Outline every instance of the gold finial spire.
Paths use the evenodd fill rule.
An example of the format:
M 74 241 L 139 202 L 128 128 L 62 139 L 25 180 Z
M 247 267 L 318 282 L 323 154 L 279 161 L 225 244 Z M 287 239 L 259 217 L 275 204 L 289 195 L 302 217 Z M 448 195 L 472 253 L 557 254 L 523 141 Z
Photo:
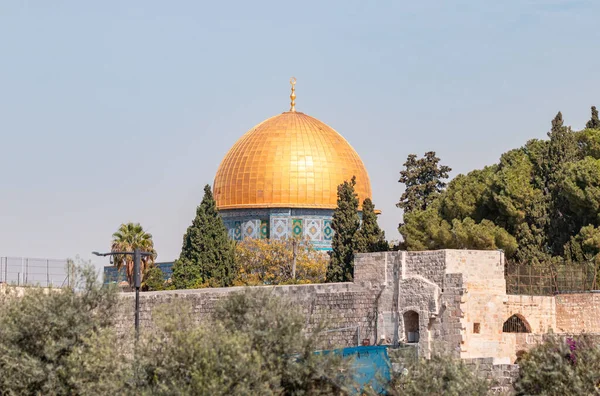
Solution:
M 295 90 L 296 79 L 295 77 L 291 77 L 290 79 L 291 89 L 291 96 L 290 94 L 291 103 L 290 112 L 295 112 L 295 101 L 296 97 Z

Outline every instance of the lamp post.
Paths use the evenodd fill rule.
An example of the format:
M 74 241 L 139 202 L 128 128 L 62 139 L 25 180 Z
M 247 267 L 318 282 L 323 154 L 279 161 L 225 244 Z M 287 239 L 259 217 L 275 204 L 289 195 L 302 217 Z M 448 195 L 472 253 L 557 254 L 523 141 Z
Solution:
M 135 321 L 134 323 L 136 336 L 136 340 L 140 339 L 139 338 L 139 293 L 141 285 L 141 256 L 151 256 L 152 253 L 139 251 L 141 250 L 137 248 L 132 252 L 112 252 L 106 253 L 92 252 L 93 255 L 104 257 L 108 256 L 123 255 L 133 255 L 134 259 L 134 276 L 135 298 Z

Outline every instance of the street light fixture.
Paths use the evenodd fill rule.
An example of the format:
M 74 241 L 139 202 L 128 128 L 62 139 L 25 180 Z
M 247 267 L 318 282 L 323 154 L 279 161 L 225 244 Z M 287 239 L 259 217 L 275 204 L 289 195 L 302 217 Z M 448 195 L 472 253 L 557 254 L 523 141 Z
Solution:
M 137 247 L 133 252 L 118 252 L 100 253 L 96 251 L 92 252 L 93 255 L 102 257 L 120 255 L 134 255 L 134 276 L 135 298 L 135 321 L 134 323 L 136 336 L 136 340 L 139 339 L 139 293 L 141 285 L 141 256 L 152 256 L 154 253 L 140 251 Z

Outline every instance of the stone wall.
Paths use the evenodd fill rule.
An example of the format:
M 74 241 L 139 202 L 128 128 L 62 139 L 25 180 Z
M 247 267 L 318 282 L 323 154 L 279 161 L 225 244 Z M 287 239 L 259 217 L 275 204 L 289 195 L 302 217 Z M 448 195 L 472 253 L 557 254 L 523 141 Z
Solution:
M 355 259 L 355 284 L 371 290 L 375 297 L 376 315 L 376 339 L 395 345 L 401 342 L 410 342 L 414 340 L 414 328 L 406 329 L 404 320 L 418 321 L 418 347 L 420 356 L 428 357 L 433 348 L 459 354 L 462 340 L 460 299 L 464 291 L 461 274 L 449 274 L 446 270 L 446 255 L 448 251 L 429 251 L 427 252 L 394 252 L 363 254 L 358 254 Z
M 507 299 L 505 303 L 504 320 L 516 314 L 529 326 L 531 333 L 544 333 L 557 330 L 557 321 L 556 300 L 554 296 L 538 296 L 516 295 L 507 295 Z
M 556 305 L 556 327 L 558 332 L 569 333 L 578 333 L 582 332 L 591 333 L 600 333 L 600 294 L 594 293 L 580 293 L 578 294 L 560 294 L 555 297 Z
M 281 286 L 264 286 L 263 288 L 277 295 L 285 296 L 298 305 L 298 310 L 306 316 L 306 330 L 310 332 L 317 325 L 324 324 L 328 332 L 322 347 L 357 346 L 365 337 L 372 341 L 375 339 L 375 310 L 373 306 L 373 293 L 349 283 L 328 284 Z M 232 293 L 244 291 L 242 287 L 223 288 L 153 292 L 141 293 L 140 298 L 140 331 L 151 331 L 156 324 L 154 320 L 158 309 L 169 304 L 185 304 L 189 306 L 197 322 L 208 321 L 218 302 Z M 134 293 L 123 293 L 123 302 L 118 321 L 120 332 L 132 331 L 134 312 Z
M 3 298 L 22 297 L 28 290 L 37 289 L 39 288 L 36 286 L 19 286 L 11 285 L 0 281 L 0 299 Z M 61 288 L 53 288 L 43 287 L 44 293 L 48 293 L 51 291 L 60 292 Z
M 496 251 L 441 250 L 424 252 L 391 252 L 356 255 L 354 283 L 340 284 L 304 285 L 264 287 L 272 292 L 290 298 L 306 317 L 306 329 L 310 332 L 316 323 L 324 323 L 328 330 L 326 346 L 352 346 L 367 338 L 371 344 L 383 342 L 389 344 L 416 342 L 421 356 L 428 357 L 433 350 L 445 351 L 464 358 L 503 357 L 508 361 L 515 351 L 506 351 L 501 332 L 505 314 L 504 300 L 503 255 Z M 241 288 L 223 288 L 145 293 L 141 297 L 141 326 L 146 329 L 155 325 L 153 319 L 156 308 L 165 303 L 185 303 L 190 305 L 197 321 L 208 320 L 216 302 Z M 122 313 L 124 323 L 132 323 L 124 319 L 133 316 L 133 295 L 125 294 L 123 299 L 130 299 Z M 405 321 L 411 321 L 415 324 L 405 327 Z
M 490 381 L 490 394 L 514 394 L 514 389 L 513 385 L 517 379 L 519 374 L 519 366 L 515 364 L 494 364 L 493 359 L 491 358 L 479 358 L 475 359 L 465 359 L 464 362 L 474 372 Z
M 504 257 L 500 251 L 440 250 L 423 252 L 386 252 L 355 255 L 354 283 L 263 287 L 276 294 L 288 297 L 306 317 L 306 330 L 311 331 L 317 323 L 324 323 L 327 329 L 325 346 L 354 346 L 366 339 L 372 344 L 383 343 L 393 345 L 415 341 L 420 356 L 428 357 L 435 350 L 449 352 L 464 359 L 493 358 L 495 364 L 506 364 L 515 362 L 517 351 L 529 348 L 536 343 L 531 334 L 545 334 L 551 330 L 558 333 L 600 332 L 600 294 L 580 294 L 552 296 L 523 296 L 507 295 L 504 274 Z M 141 328 L 152 328 L 157 307 L 166 303 L 186 303 L 190 305 L 197 321 L 208 320 L 218 300 L 243 288 L 223 288 L 145 293 L 141 295 Z M 530 334 L 503 333 L 503 323 L 513 315 L 517 315 L 527 324 Z M 123 294 L 124 307 L 121 313 L 123 326 L 130 326 L 133 318 L 133 294 Z
M 393 344 L 409 341 L 404 326 L 404 315 L 414 313 L 413 320 L 418 322 L 417 334 L 419 351 L 424 356 L 428 356 L 433 347 L 458 353 L 463 340 L 461 319 L 464 315 L 461 309 L 461 297 L 465 292 L 462 273 L 445 273 L 446 251 L 430 252 L 391 252 L 356 255 L 354 283 L 263 287 L 294 302 L 306 317 L 306 328 L 308 332 L 318 323 L 324 323 L 328 330 L 326 346 L 347 346 L 356 345 L 366 338 L 372 344 L 382 342 Z M 217 301 L 243 288 L 222 288 L 218 289 L 185 290 L 142 293 L 140 321 L 142 329 L 152 329 L 156 309 L 163 304 L 189 304 L 197 321 L 208 321 Z M 125 293 L 119 322 L 123 331 L 131 326 L 133 314 L 133 294 Z

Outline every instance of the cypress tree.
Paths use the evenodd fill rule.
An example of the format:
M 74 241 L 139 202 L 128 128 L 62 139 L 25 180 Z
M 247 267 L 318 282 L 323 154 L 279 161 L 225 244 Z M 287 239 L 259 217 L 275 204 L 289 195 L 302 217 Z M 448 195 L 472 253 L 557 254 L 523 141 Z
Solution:
M 352 281 L 353 277 L 353 267 L 354 255 L 356 247 L 356 234 L 360 225 L 360 220 L 358 214 L 358 199 L 354 189 L 356 182 L 354 175 L 350 182 L 346 181 L 338 186 L 337 195 L 337 207 L 334 212 L 332 222 L 333 235 L 331 257 L 327 272 L 326 278 L 328 282 L 343 282 Z
M 363 202 L 362 209 L 362 223 L 360 229 L 356 235 L 356 246 L 357 252 L 362 253 L 386 251 L 389 250 L 389 246 L 386 240 L 384 231 L 379 228 L 377 221 L 377 217 L 374 205 L 370 198 L 366 198 Z
M 548 134 L 549 138 L 545 167 L 546 187 L 544 191 L 548 210 L 547 234 L 551 252 L 555 255 L 563 255 L 563 245 L 568 242 L 571 234 L 572 236 L 578 229 L 575 219 L 570 209 L 570 205 L 562 193 L 558 182 L 563 178 L 563 171 L 566 165 L 581 159 L 581 154 L 576 137 L 571 128 L 563 125 L 562 113 L 558 112 L 552 123 L 552 128 Z
M 229 240 L 226 227 L 218 213 L 215 201 L 209 184 L 204 187 L 204 196 L 201 204 L 197 207 L 196 216 L 184 235 L 182 249 L 179 259 L 174 263 L 172 279 L 173 284 L 177 289 L 192 288 L 207 285 L 219 287 L 230 286 L 235 276 L 234 253 L 234 246 L 233 241 Z
M 592 106 L 591 109 L 592 116 L 590 120 L 591 121 L 587 121 L 586 128 L 591 129 L 600 129 L 600 120 L 599 116 L 598 111 L 595 106 Z
M 548 150 L 546 161 L 546 175 L 549 183 L 549 187 L 552 188 L 554 183 L 559 176 L 559 173 L 565 163 L 578 160 L 580 156 L 577 140 L 575 135 L 571 130 L 571 128 L 564 125 L 562 113 L 558 112 L 556 116 L 552 121 L 552 127 L 548 134 L 549 139 Z

